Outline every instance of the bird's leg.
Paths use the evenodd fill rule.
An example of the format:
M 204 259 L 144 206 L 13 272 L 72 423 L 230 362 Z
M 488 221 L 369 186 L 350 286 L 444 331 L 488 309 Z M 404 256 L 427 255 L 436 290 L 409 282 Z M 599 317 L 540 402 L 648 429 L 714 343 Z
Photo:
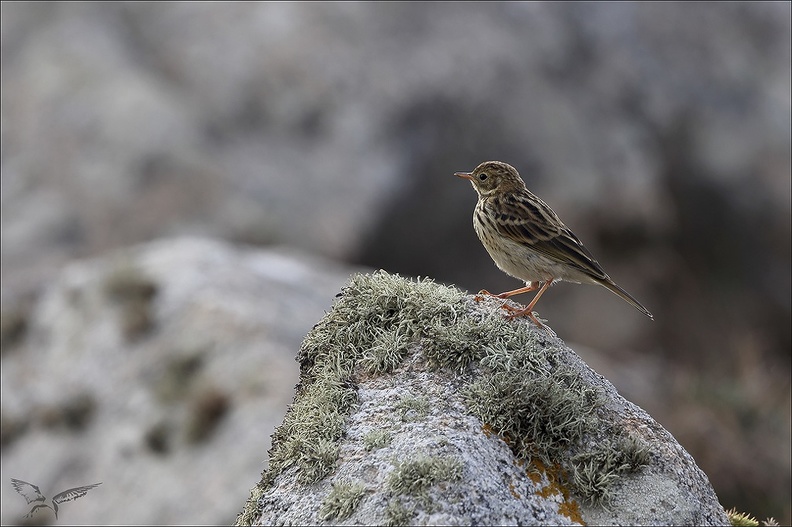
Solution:
M 527 307 L 523 309 L 517 309 L 510 306 L 503 305 L 510 313 L 506 318 L 511 319 L 523 316 L 527 316 L 540 328 L 547 329 L 533 314 L 533 309 L 539 299 L 550 286 L 553 282 L 555 280 L 551 278 L 544 282 L 544 283 L 539 291 Z
M 506 299 L 512 296 L 519 294 L 536 290 L 538 287 L 538 282 L 529 282 L 526 286 L 512 291 L 508 291 L 503 293 L 497 294 L 493 294 L 486 290 L 482 290 L 477 294 L 475 298 L 477 301 L 481 301 L 483 298 L 483 296 L 489 296 L 501 299 Z
M 539 283 L 530 282 L 524 287 L 498 294 L 492 294 L 485 290 L 481 290 L 480 294 L 484 294 L 496 297 L 501 299 L 505 299 L 515 295 L 533 291 L 539 287 Z

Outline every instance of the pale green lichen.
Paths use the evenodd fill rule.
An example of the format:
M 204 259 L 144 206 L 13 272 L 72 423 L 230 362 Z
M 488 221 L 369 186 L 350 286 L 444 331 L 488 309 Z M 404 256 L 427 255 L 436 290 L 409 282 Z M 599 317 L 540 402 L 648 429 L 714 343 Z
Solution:
M 726 512 L 730 522 L 733 527 L 758 527 L 760 523 L 756 519 L 745 513 L 741 513 L 736 510 L 736 507 Z
M 403 327 L 390 331 L 382 330 L 376 331 L 376 337 L 373 343 L 368 349 L 364 350 L 360 361 L 360 365 L 365 372 L 372 375 L 375 375 L 392 372 L 401 363 L 408 350 L 408 346 L 414 341 L 414 336 Z
M 738 512 L 736 508 L 732 508 L 726 512 L 730 522 L 733 527 L 755 527 L 762 526 L 771 527 L 780 525 L 774 518 L 768 518 L 760 522 L 755 518 L 746 513 Z
M 263 493 L 285 469 L 296 467 L 298 480 L 304 483 L 316 482 L 334 470 L 345 421 L 358 401 L 354 375 L 358 372 L 369 375 L 388 372 L 399 365 L 410 345 L 419 341 L 423 333 L 422 324 L 433 326 L 453 325 L 460 313 L 466 311 L 464 294 L 456 289 L 439 285 L 428 279 L 412 281 L 380 271 L 372 275 L 356 274 L 338 296 L 332 310 L 323 317 L 306 336 L 297 357 L 302 369 L 294 400 L 281 426 L 276 429 L 269 454 L 270 462 L 259 485 Z M 238 524 L 247 524 L 260 513 L 260 505 L 252 493 L 243 511 L 236 520 Z
M 264 472 L 260 486 L 265 491 L 285 469 L 296 467 L 298 480 L 304 483 L 316 482 L 334 470 L 346 420 L 357 404 L 356 381 L 362 377 L 384 374 L 397 370 L 411 350 L 420 350 L 422 359 L 432 368 L 454 371 L 462 386 L 461 391 L 469 410 L 507 442 L 517 458 L 525 462 L 535 457 L 549 464 L 560 463 L 571 487 L 585 499 L 601 504 L 609 499 L 611 484 L 624 474 L 636 470 L 648 462 L 646 450 L 633 440 L 620 436 L 604 442 L 599 415 L 604 396 L 564 363 L 561 350 L 529 322 L 508 320 L 497 310 L 475 307 L 473 300 L 458 290 L 426 279 L 414 281 L 380 271 L 372 274 L 356 274 L 343 289 L 332 308 L 306 336 L 297 357 L 302 370 L 293 405 L 273 436 L 269 468 Z M 419 465 L 400 465 L 390 481 L 394 491 L 407 492 L 423 482 Z M 260 505 L 249 501 L 238 522 L 247 521 Z M 419 415 L 429 404 L 410 409 L 403 399 L 404 416 Z M 627 455 L 617 452 L 627 444 Z
M 363 439 L 366 451 L 370 451 L 385 447 L 391 443 L 392 439 L 392 435 L 389 431 L 381 429 L 375 429 L 366 434 Z
M 250 495 L 243 508 L 243 509 L 237 517 L 235 523 L 236 526 L 249 526 L 253 524 L 253 522 L 260 519 L 262 507 L 260 500 L 264 494 L 266 488 L 260 483 L 252 487 Z
M 388 503 L 385 513 L 387 519 L 386 526 L 391 527 L 409 525 L 415 514 L 414 510 L 403 505 L 398 498 L 392 498 Z
M 586 385 L 568 371 L 557 371 L 555 375 L 526 376 L 523 369 L 510 371 L 486 370 L 463 394 L 470 410 L 500 435 L 508 440 L 518 459 L 528 460 L 537 455 L 545 464 L 550 464 L 559 459 L 572 443 L 580 441 L 587 432 L 593 431 L 598 421 L 593 411 L 599 403 L 599 393 Z
M 430 402 L 428 398 L 424 396 L 416 396 L 406 395 L 400 399 L 396 406 L 396 408 L 400 413 L 402 421 L 416 421 L 424 418 L 428 414 L 430 407 Z
M 371 275 L 356 275 L 343 290 L 333 308 L 307 335 L 298 354 L 302 373 L 293 405 L 273 437 L 273 446 L 270 452 L 270 466 L 263 480 L 268 486 L 282 470 L 297 465 L 299 481 L 307 483 L 319 480 L 333 470 L 335 448 L 343 434 L 344 422 L 358 400 L 353 376 L 358 368 L 368 374 L 389 371 L 400 362 L 408 346 L 420 338 L 419 320 L 434 324 L 453 322 L 464 301 L 464 295 L 457 290 L 435 284 L 429 280 L 413 282 L 381 272 Z M 435 299 L 429 301 L 434 292 Z
M 350 516 L 358 506 L 365 494 L 366 490 L 364 485 L 357 483 L 342 481 L 333 484 L 331 490 L 322 502 L 319 513 L 319 518 L 325 521 L 342 520 Z
M 616 440 L 604 439 L 596 447 L 573 456 L 570 464 L 572 473 L 571 478 L 579 493 L 592 503 L 596 505 L 606 504 L 612 500 L 612 484 L 623 475 L 636 471 L 649 462 L 649 453 L 645 446 L 633 438 L 625 438 L 617 436 Z
M 304 483 L 318 481 L 334 469 L 338 448 L 338 442 L 343 433 L 344 423 L 349 411 L 356 402 L 356 390 L 340 381 L 334 374 L 323 372 L 319 376 L 319 381 L 299 389 L 293 405 L 285 417 L 282 425 L 278 428 L 273 436 L 273 447 L 270 453 L 270 473 L 274 475 L 276 471 L 295 465 L 299 468 L 298 479 Z
M 462 462 L 455 458 L 443 456 L 425 456 L 421 455 L 397 464 L 388 478 L 388 485 L 395 494 L 408 494 L 419 498 L 426 502 L 428 501 L 428 489 L 439 482 L 460 480 L 462 473 Z

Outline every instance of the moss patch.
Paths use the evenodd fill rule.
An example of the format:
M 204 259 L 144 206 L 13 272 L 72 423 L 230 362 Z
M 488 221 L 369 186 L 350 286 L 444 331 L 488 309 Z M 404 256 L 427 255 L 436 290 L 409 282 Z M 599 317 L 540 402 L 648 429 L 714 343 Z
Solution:
M 318 481 L 334 469 L 338 446 L 343 433 L 345 421 L 357 402 L 355 375 L 389 372 L 400 363 L 409 345 L 422 337 L 421 323 L 436 325 L 451 325 L 463 309 L 464 295 L 458 290 L 438 285 L 429 280 L 413 282 L 382 272 L 371 275 L 355 275 L 341 293 L 333 308 L 307 335 L 298 354 L 301 374 L 294 401 L 282 424 L 273 435 L 273 445 L 270 451 L 270 467 L 264 474 L 262 483 L 267 488 L 284 469 L 297 466 L 299 480 L 305 483 Z
M 646 448 L 634 439 L 617 436 L 617 440 L 609 439 L 603 439 L 597 447 L 574 456 L 571 461 L 572 480 L 579 493 L 595 504 L 608 503 L 611 499 L 611 493 L 612 483 L 619 479 L 622 475 L 637 471 L 640 467 L 649 464 L 649 454 Z
M 768 518 L 761 522 L 747 513 L 738 512 L 736 508 L 733 508 L 726 512 L 731 526 L 737 527 L 779 526 L 778 522 L 773 518 Z
M 415 514 L 414 510 L 403 505 L 398 498 L 392 498 L 388 503 L 386 510 L 387 526 L 392 527 L 405 525 L 409 525 L 412 519 Z
M 392 439 L 392 434 L 386 430 L 379 429 L 375 429 L 366 434 L 363 439 L 366 451 L 370 451 L 385 447 L 391 443 Z
M 411 331 L 395 331 L 377 330 L 373 345 L 367 349 L 363 350 L 360 360 L 360 366 L 367 373 L 373 375 L 388 373 L 394 370 L 402 361 L 408 350 L 409 345 L 414 341 L 414 336 Z
M 612 484 L 621 476 L 649 463 L 648 450 L 634 439 L 620 436 L 614 429 L 605 435 L 597 413 L 604 403 L 602 392 L 590 385 L 560 359 L 560 349 L 546 343 L 542 334 L 529 329 L 527 325 L 510 325 L 510 331 L 499 332 L 486 342 L 480 361 L 482 366 L 477 377 L 462 392 L 468 408 L 485 423 L 487 431 L 493 432 L 506 441 L 518 460 L 525 462 L 538 458 L 546 467 L 562 462 L 563 474 L 572 474 L 566 481 L 584 499 L 598 505 L 610 501 Z M 594 446 L 583 447 L 584 441 Z M 491 335 L 488 327 L 483 331 Z
M 396 408 L 400 413 L 402 421 L 417 421 L 423 419 L 428 414 L 430 407 L 430 402 L 428 398 L 424 396 L 405 396 L 397 403 Z
M 745 513 L 741 513 L 736 510 L 736 507 L 726 512 L 730 522 L 733 527 L 758 527 L 760 523 L 756 519 Z
M 319 518 L 325 521 L 343 520 L 352 514 L 355 510 L 365 494 L 365 486 L 359 483 L 345 482 L 336 482 L 329 493 L 323 501 L 319 513 Z
M 455 458 L 442 456 L 419 456 L 415 458 L 398 464 L 388 477 L 388 483 L 395 494 L 408 494 L 419 498 L 428 503 L 428 489 L 439 482 L 460 480 L 462 473 L 462 462 Z
M 583 497 L 597 503 L 607 501 L 611 484 L 624 474 L 636 470 L 649 461 L 644 447 L 629 438 L 605 434 L 598 413 L 603 404 L 603 396 L 563 362 L 563 350 L 550 342 L 546 334 L 529 323 L 505 319 L 498 310 L 477 309 L 471 298 L 457 289 L 439 285 L 428 279 L 412 281 L 380 271 L 372 274 L 355 274 L 339 295 L 333 307 L 306 336 L 297 357 L 302 369 L 294 401 L 273 439 L 269 467 L 264 473 L 257 493 L 253 493 L 238 522 L 255 517 L 259 506 L 253 499 L 267 489 L 284 470 L 295 468 L 299 482 L 308 483 L 318 481 L 333 471 L 346 420 L 357 404 L 357 379 L 388 373 L 399 367 L 411 349 L 421 349 L 423 361 L 431 368 L 455 371 L 468 408 L 486 425 L 486 429 L 506 440 L 520 463 L 540 458 L 548 467 L 560 462 L 568 484 Z M 421 475 L 425 464 L 398 466 L 390 483 L 397 489 L 408 492 L 437 475 Z M 403 399 L 404 415 L 419 414 L 420 407 L 409 408 Z M 394 508 L 394 518 L 404 516 Z

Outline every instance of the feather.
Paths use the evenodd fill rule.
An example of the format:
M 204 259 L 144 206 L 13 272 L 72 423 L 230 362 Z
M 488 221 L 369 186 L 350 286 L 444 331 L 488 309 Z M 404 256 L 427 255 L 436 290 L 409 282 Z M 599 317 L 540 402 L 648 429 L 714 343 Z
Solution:
M 61 503 L 65 502 L 72 501 L 83 496 L 90 490 L 100 485 L 101 485 L 101 481 L 100 483 L 84 486 L 72 488 L 64 491 L 60 493 L 53 497 L 52 501 L 55 503 Z
M 45 497 L 41 493 L 39 487 L 30 483 L 17 479 L 11 478 L 12 485 L 18 493 L 24 497 L 28 504 L 40 501 L 44 501 Z

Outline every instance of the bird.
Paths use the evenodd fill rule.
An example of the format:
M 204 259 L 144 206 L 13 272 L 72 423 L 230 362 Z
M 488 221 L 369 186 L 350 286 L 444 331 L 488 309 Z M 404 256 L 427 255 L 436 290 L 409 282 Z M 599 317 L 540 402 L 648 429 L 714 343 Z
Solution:
M 553 283 L 563 281 L 603 286 L 652 319 L 653 315 L 636 299 L 612 280 L 578 238 L 546 203 L 528 190 L 517 170 L 509 164 L 498 161 L 487 161 L 480 164 L 471 172 L 455 172 L 456 176 L 470 181 L 478 196 L 473 215 L 473 223 L 476 234 L 499 269 L 511 276 L 525 282 L 527 286 L 495 295 L 483 289 L 478 294 L 503 299 L 539 289 L 532 301 L 525 308 L 515 308 L 504 303 L 503 307 L 510 312 L 506 318 L 527 316 L 540 328 L 546 328 L 535 316 L 533 310 L 540 298 Z
M 35 503 L 28 513 L 23 517 L 30 518 L 40 510 L 38 509 L 47 508 L 52 509 L 57 520 L 59 505 L 61 503 L 75 500 L 83 496 L 90 490 L 100 485 L 99 483 L 68 489 L 55 495 L 51 500 L 52 505 L 47 504 L 45 496 L 40 491 L 39 487 L 30 483 L 17 479 L 11 478 L 12 485 L 17 492 L 25 498 L 28 504 Z

